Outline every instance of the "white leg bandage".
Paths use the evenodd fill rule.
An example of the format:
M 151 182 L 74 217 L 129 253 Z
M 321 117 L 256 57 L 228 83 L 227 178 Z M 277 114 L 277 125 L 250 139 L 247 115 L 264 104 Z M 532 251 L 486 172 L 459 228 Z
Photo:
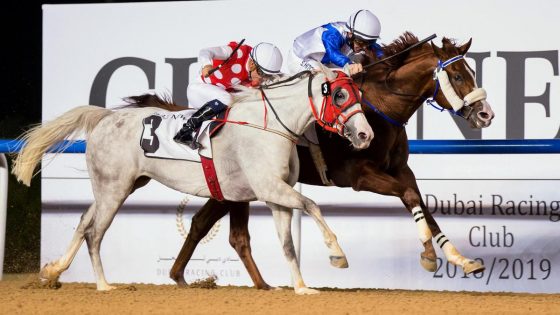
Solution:
M 436 242 L 442 249 L 448 261 L 455 265 L 462 266 L 462 267 L 469 261 L 462 256 L 447 238 L 444 234 L 440 232 L 434 238 Z
M 441 232 L 435 236 L 434 239 L 435 239 L 437 244 L 443 249 L 444 245 L 449 242 L 449 241 L 446 236 L 442 233 Z
M 417 225 L 418 230 L 418 234 L 421 241 L 423 243 L 431 239 L 432 235 L 430 230 L 424 217 L 424 215 L 420 206 L 416 206 L 411 211 L 414 219 Z

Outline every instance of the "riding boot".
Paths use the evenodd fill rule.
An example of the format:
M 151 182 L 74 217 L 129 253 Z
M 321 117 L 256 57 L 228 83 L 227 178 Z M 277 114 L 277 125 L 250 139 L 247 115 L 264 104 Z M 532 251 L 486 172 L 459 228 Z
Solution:
M 174 140 L 179 143 L 185 144 L 194 149 L 200 148 L 200 144 L 196 142 L 192 134 L 199 129 L 203 122 L 209 119 L 225 110 L 228 107 L 220 101 L 216 99 L 205 104 L 194 113 L 187 121 L 183 126 L 181 130 L 174 136 Z

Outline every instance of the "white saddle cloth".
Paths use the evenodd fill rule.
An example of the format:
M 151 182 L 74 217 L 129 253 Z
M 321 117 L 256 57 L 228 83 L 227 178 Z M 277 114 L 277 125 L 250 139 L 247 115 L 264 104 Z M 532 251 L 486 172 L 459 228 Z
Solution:
M 212 151 L 209 131 L 209 127 L 211 120 L 205 121 L 202 125 L 197 135 L 197 142 L 201 143 L 201 148 L 196 150 L 191 149 L 189 146 L 175 142 L 173 138 L 192 114 L 197 110 L 195 108 L 177 112 L 156 112 L 148 117 L 144 118 L 142 122 L 143 126 L 142 138 L 140 140 L 140 145 L 146 157 L 193 161 L 200 162 L 200 155 L 210 158 L 212 158 Z

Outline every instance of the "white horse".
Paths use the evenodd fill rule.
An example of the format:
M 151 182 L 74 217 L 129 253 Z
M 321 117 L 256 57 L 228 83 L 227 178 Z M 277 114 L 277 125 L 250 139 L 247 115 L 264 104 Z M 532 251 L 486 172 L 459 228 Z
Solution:
M 262 92 L 258 89 L 244 89 L 236 97 L 227 120 L 248 122 L 262 127 L 266 106 L 274 111 L 276 118 L 267 122 L 267 128 L 250 128 L 246 125 L 227 123 L 213 141 L 213 159 L 223 195 L 227 201 L 265 201 L 272 211 L 283 250 L 291 269 L 295 293 L 310 294 L 318 292 L 305 286 L 297 262 L 288 228 L 281 223 L 281 218 L 293 208 L 303 210 L 315 220 L 330 251 L 331 265 L 342 268 L 349 266 L 334 234 L 326 224 L 316 203 L 293 189 L 299 173 L 299 163 L 295 146 L 298 137 L 315 121 L 347 138 L 356 149 L 368 148 L 374 134 L 364 116 L 359 103 L 360 96 L 356 85 L 348 77 L 326 70 L 314 75 L 307 73 L 302 76 L 279 82 Z M 201 165 L 197 162 L 146 158 L 138 144 L 142 134 L 142 120 L 160 109 L 150 108 L 126 108 L 114 111 L 94 106 L 82 106 L 70 110 L 54 120 L 33 128 L 22 137 L 27 143 L 17 158 L 12 171 L 22 183 L 29 185 L 34 169 L 46 151 L 55 144 L 80 132 L 85 132 L 87 141 L 86 159 L 95 201 L 82 216 L 69 247 L 62 257 L 45 265 L 39 274 L 43 281 L 56 280 L 70 265 L 84 239 L 87 244 L 97 283 L 97 290 L 110 290 L 115 288 L 106 282 L 99 252 L 102 239 L 122 203 L 135 189 L 144 185 L 146 177 L 154 179 L 171 188 L 189 194 L 204 197 L 211 197 Z

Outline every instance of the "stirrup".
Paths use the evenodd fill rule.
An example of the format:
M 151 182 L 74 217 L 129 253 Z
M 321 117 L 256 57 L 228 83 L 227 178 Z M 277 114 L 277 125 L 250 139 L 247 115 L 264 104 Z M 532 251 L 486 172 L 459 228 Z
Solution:
M 201 144 L 194 139 L 190 141 L 187 141 L 189 142 L 184 144 L 187 144 L 192 150 L 196 150 L 201 148 L 202 147 Z
M 191 132 L 184 133 L 180 131 L 173 137 L 173 139 L 174 141 L 181 144 L 190 145 L 190 141 L 191 143 L 193 141 L 193 137 Z
M 189 132 L 185 134 L 181 134 L 181 131 L 174 136 L 173 140 L 176 142 L 187 146 L 194 150 L 198 149 L 202 146 L 196 140 L 193 136 L 191 132 Z

